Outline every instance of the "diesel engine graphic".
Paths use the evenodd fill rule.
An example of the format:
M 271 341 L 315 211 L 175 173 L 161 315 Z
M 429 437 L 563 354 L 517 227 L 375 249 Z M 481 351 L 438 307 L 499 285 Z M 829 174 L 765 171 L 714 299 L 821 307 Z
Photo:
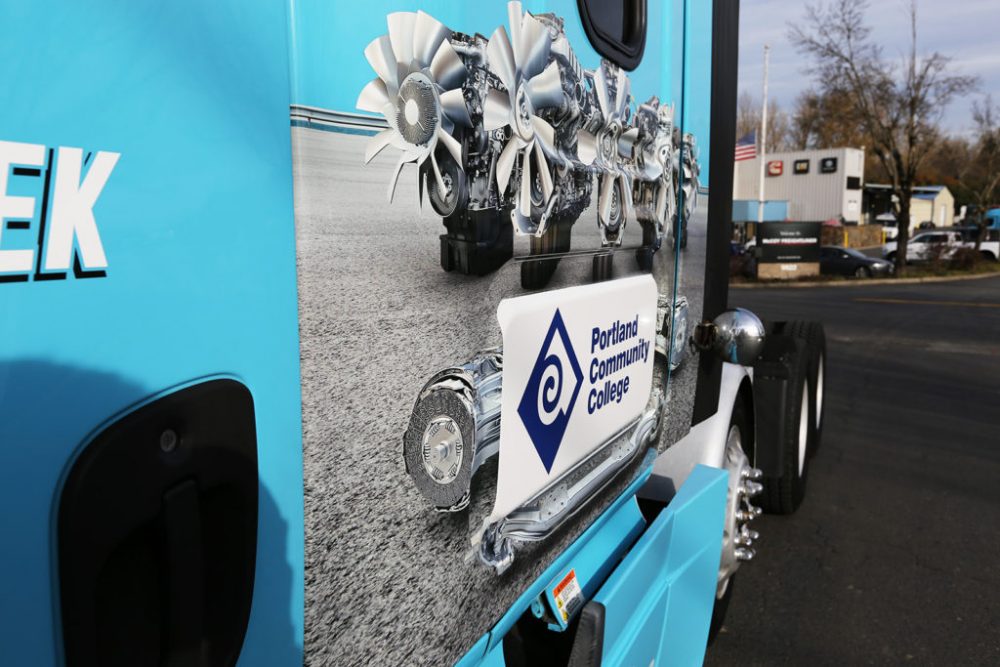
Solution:
M 630 80 L 621 68 L 604 59 L 596 70 L 583 69 L 569 44 L 561 17 L 523 12 L 519 1 L 508 3 L 509 30 L 500 25 L 489 38 L 453 32 L 425 12 L 400 12 L 387 15 L 388 32 L 369 43 L 364 54 L 378 76 L 360 91 L 357 108 L 384 116 L 389 127 L 371 139 L 364 154 L 366 164 L 389 145 L 401 152 L 387 192 L 391 202 L 401 170 L 410 162 L 418 167 L 418 193 L 422 202 L 425 188 L 432 207 L 442 218 L 447 233 L 441 236 L 441 268 L 480 276 L 495 270 L 513 256 L 513 233 L 529 237 L 532 256 L 569 251 L 571 225 L 590 204 L 596 177 L 597 219 L 603 248 L 620 247 L 626 224 L 633 219 L 643 227 L 643 252 L 637 257 L 645 265 L 662 244 L 668 225 L 686 246 L 685 219 L 694 207 L 699 182 L 695 137 L 674 127 L 674 108 L 653 96 L 633 110 Z M 548 278 L 529 275 L 530 262 L 521 266 L 524 287 L 542 287 Z

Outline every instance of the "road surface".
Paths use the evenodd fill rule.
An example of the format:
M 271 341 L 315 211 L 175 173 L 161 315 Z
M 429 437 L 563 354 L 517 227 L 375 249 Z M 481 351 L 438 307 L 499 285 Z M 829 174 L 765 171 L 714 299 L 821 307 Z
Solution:
M 753 526 L 761 532 L 757 559 L 740 571 L 724 629 L 708 654 L 707 665 L 921 664 L 925 665 L 1000 664 L 1000 278 L 947 283 L 847 288 L 731 290 L 729 304 L 747 307 L 768 319 L 816 319 L 825 323 L 828 343 L 827 413 L 822 445 L 810 468 L 807 496 L 798 514 L 788 517 L 764 517 Z

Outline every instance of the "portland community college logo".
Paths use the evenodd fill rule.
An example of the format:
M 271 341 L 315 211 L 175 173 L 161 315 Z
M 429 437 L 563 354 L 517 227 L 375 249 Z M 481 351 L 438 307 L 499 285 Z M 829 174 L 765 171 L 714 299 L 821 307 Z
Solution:
M 550 472 L 564 435 L 583 380 L 583 375 L 561 315 L 557 309 L 532 370 L 518 408 L 518 413 L 547 472 Z

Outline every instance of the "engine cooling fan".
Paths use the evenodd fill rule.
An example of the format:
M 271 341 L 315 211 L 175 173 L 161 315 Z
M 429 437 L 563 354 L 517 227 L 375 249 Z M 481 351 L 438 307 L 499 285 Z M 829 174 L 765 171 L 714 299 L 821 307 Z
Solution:
M 360 93 L 356 106 L 361 110 L 382 114 L 390 126 L 371 139 L 366 147 L 365 164 L 390 145 L 402 152 L 389 183 L 388 200 L 392 201 L 399 174 L 406 163 L 415 163 L 419 166 L 418 183 L 422 197 L 424 172 L 433 177 L 437 192 L 444 193 L 452 189 L 452 174 L 462 174 L 462 145 L 454 136 L 457 126 L 471 127 L 472 123 L 462 88 L 468 70 L 450 42 L 452 31 L 425 12 L 395 12 L 387 17 L 388 33 L 373 40 L 365 49 L 365 56 L 377 75 Z M 440 145 L 446 149 L 455 165 L 441 166 L 435 149 Z M 429 157 L 431 170 L 423 168 Z
M 601 66 L 594 73 L 593 86 L 604 123 L 595 134 L 583 129 L 577 132 L 577 147 L 579 159 L 585 164 L 599 167 L 598 221 L 602 234 L 602 240 L 605 245 L 620 245 L 626 221 L 633 217 L 632 196 L 632 180 L 627 171 L 625 162 L 632 158 L 638 132 L 636 128 L 627 129 L 630 92 L 629 79 L 622 69 L 606 61 L 602 61 Z
M 545 215 L 555 191 L 550 160 L 561 161 L 556 148 L 555 129 L 537 113 L 546 108 L 559 107 L 564 99 L 561 77 L 558 64 L 550 59 L 551 38 L 545 25 L 529 14 L 522 13 L 521 2 L 509 2 L 508 8 L 511 37 L 502 25 L 497 28 L 489 40 L 487 51 L 489 67 L 501 81 L 506 91 L 490 89 L 484 105 L 484 126 L 489 132 L 504 127 L 511 127 L 511 137 L 497 160 L 496 178 L 499 191 L 506 192 L 516 164 L 520 163 L 520 182 L 514 184 L 515 206 L 513 212 L 515 228 L 521 234 L 540 236 L 545 233 Z

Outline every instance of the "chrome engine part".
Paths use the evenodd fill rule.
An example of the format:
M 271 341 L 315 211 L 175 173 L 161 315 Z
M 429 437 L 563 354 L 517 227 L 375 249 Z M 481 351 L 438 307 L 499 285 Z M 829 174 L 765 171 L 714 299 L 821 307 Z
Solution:
M 508 3 L 508 27 L 500 26 L 488 37 L 455 33 L 424 12 L 401 12 L 388 15 L 388 34 L 371 41 L 364 54 L 378 76 L 361 91 L 357 104 L 359 109 L 383 115 L 389 127 L 370 139 L 365 156 L 366 164 L 389 145 L 402 152 L 389 185 L 390 200 L 403 165 L 417 164 L 420 200 L 425 188 L 432 207 L 443 219 L 449 234 L 442 236 L 442 267 L 480 275 L 496 269 L 512 256 L 512 233 L 542 239 L 554 226 L 571 224 L 590 204 L 595 178 L 598 184 L 598 222 L 604 247 L 620 246 L 625 225 L 634 218 L 643 226 L 643 246 L 658 250 L 668 220 L 675 220 L 679 188 L 683 188 L 684 213 L 689 216 L 696 202 L 699 171 L 694 137 L 673 127 L 673 108 L 653 97 L 633 111 L 630 79 L 619 67 L 605 60 L 595 71 L 583 69 L 569 44 L 562 19 L 550 14 L 531 15 L 517 1 Z M 541 252 L 552 243 L 532 245 Z M 508 231 L 500 228 L 509 219 Z
M 667 223 L 673 220 L 678 205 L 675 188 L 676 176 L 674 169 L 673 117 L 674 113 L 673 106 L 662 105 L 656 96 L 638 107 L 635 121 L 638 132 L 635 147 L 636 169 L 637 173 L 632 194 L 637 220 L 643 227 L 645 245 L 650 245 L 657 249 L 661 246 Z
M 437 510 L 445 512 L 462 511 L 468 504 L 472 476 L 481 464 L 499 451 L 500 407 L 502 376 L 502 349 L 484 351 L 468 363 L 436 373 L 423 387 L 414 406 L 408 427 L 403 437 L 403 463 L 418 488 Z

